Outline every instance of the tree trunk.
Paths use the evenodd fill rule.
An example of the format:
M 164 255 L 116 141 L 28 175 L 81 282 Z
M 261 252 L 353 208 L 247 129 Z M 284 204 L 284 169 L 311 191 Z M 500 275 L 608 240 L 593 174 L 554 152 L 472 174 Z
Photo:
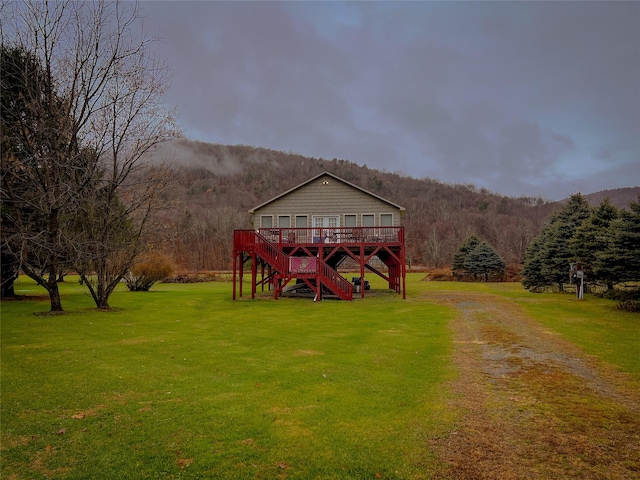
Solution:
M 48 289 L 50 300 L 51 309 L 49 310 L 52 312 L 63 312 L 60 295 L 57 282 L 55 280 L 47 285 L 50 287 Z
M 33 270 L 28 264 L 23 264 L 23 269 L 24 273 L 35 281 L 46 290 L 49 295 L 50 299 L 51 312 L 62 312 L 64 311 L 62 307 L 60 294 L 57 282 L 56 281 L 57 278 L 55 266 L 50 267 L 48 279 L 43 275 Z
M 16 297 L 15 291 L 14 288 L 14 283 L 12 280 L 11 282 L 7 282 L 2 284 L 2 288 L 0 294 L 0 298 L 7 298 Z
M 0 273 L 0 279 L 1 285 L 0 294 L 0 298 L 16 297 L 14 289 L 14 282 L 18 279 L 19 273 L 19 264 L 15 256 L 5 252 L 2 252 L 1 256 Z
M 57 261 L 58 259 L 56 254 L 54 254 L 54 260 L 49 268 L 48 279 L 45 287 L 49 294 L 50 298 L 51 312 L 62 312 L 63 310 L 61 303 L 60 293 L 57 281 L 58 277 L 58 265 Z
M 106 310 L 110 308 L 108 301 L 111 292 L 109 292 L 104 280 L 98 283 L 95 299 L 97 308 Z

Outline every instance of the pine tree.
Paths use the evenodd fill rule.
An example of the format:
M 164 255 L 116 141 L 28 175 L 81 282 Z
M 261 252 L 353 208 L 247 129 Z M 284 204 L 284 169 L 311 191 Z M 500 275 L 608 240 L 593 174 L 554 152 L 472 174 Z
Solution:
M 484 276 L 485 281 L 489 281 L 489 276 L 492 275 L 502 276 L 506 267 L 506 263 L 493 247 L 482 241 L 467 255 L 464 264 L 464 269 L 473 275 L 476 280 L 478 275 Z
M 465 268 L 465 261 L 468 254 L 478 246 L 481 242 L 475 235 L 470 237 L 461 245 L 456 253 L 453 258 L 452 267 L 453 275 L 459 278 L 465 276 L 467 272 Z
M 597 208 L 593 209 L 591 215 L 576 230 L 570 242 L 570 246 L 578 262 L 582 262 L 586 274 L 591 282 L 600 282 L 607 285 L 609 289 L 613 288 L 616 276 L 615 272 L 607 268 L 606 265 L 597 261 L 597 256 L 608 249 L 611 242 L 611 225 L 620 215 L 619 209 L 610 203 L 607 197 Z
M 529 290 L 533 290 L 544 287 L 546 284 L 541 272 L 542 266 L 542 249 L 546 241 L 547 231 L 543 230 L 529 245 L 526 250 L 522 273 L 521 274 L 523 286 Z
M 612 221 L 606 237 L 607 248 L 595 254 L 594 268 L 597 276 L 606 276 L 611 283 L 634 281 L 640 281 L 640 194 L 637 202 L 631 202 L 628 210 L 622 210 L 618 219 Z
M 553 215 L 534 243 L 534 248 L 528 249 L 524 259 L 523 284 L 527 288 L 557 285 L 560 290 L 564 290 L 564 285 L 569 279 L 569 267 L 571 262 L 575 260 L 575 256 L 570 247 L 570 241 L 576 230 L 590 214 L 590 208 L 585 198 L 580 194 L 574 194 L 560 211 Z

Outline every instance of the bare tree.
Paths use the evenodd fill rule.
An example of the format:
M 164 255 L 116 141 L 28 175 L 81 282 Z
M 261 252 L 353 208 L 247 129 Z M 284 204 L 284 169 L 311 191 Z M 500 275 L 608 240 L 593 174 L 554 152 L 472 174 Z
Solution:
M 37 57 L 22 47 L 8 47 L 2 42 L 2 191 L 2 248 L 4 255 L 15 258 L 23 271 L 45 288 L 50 295 L 51 311 L 62 311 L 57 281 L 60 271 L 69 263 L 66 223 L 82 189 L 92 174 L 78 164 L 81 159 L 74 144 L 70 119 L 64 113 L 64 100 L 55 93 L 53 78 Z
M 30 184 L 43 183 L 41 191 L 48 196 L 44 210 L 48 236 L 63 239 L 49 242 L 46 253 L 50 285 L 52 272 L 61 270 L 61 260 L 72 262 L 89 288 L 97 307 L 108 307 L 108 298 L 143 247 L 144 234 L 157 199 L 157 191 L 166 179 L 165 173 L 148 162 L 148 156 L 158 144 L 177 136 L 172 114 L 163 107 L 162 100 L 169 81 L 169 69 L 154 56 L 151 47 L 155 39 L 145 36 L 137 4 L 103 2 L 16 2 L 3 11 L 3 43 L 16 46 L 33 55 L 44 71 L 49 95 L 33 99 L 31 110 L 49 112 L 53 120 L 49 129 L 33 131 L 29 140 L 37 157 L 37 164 L 52 170 L 42 183 L 41 175 L 29 174 L 25 180 Z M 41 284 L 44 278 L 32 269 L 28 260 L 23 258 L 23 270 Z M 44 141 L 43 133 L 56 138 L 63 131 L 62 142 Z M 58 300 L 55 307 L 52 300 L 52 310 L 62 310 Z M 64 170 L 66 176 L 57 175 L 57 170 Z M 22 244 L 30 243 L 24 234 Z
M 443 261 L 443 243 L 440 238 L 439 233 L 435 225 L 433 225 L 424 243 L 426 255 L 426 258 L 430 266 L 437 268 L 441 268 Z

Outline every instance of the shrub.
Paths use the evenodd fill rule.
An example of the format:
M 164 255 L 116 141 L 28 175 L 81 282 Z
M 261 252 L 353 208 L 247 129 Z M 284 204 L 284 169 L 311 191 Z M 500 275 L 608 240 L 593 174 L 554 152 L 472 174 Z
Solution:
M 508 264 L 505 270 L 504 275 L 504 281 L 509 282 L 521 282 L 522 278 L 521 276 L 522 266 L 521 264 L 515 264 L 511 263 L 513 264 Z
M 200 271 L 198 272 L 181 272 L 163 280 L 163 283 L 185 283 L 183 284 L 198 283 L 220 281 L 231 281 L 233 277 L 230 273 L 226 272 L 206 271 Z
M 141 262 L 133 266 L 129 272 L 124 278 L 124 282 L 130 291 L 148 291 L 154 284 L 167 278 L 173 273 L 174 269 L 173 262 L 165 255 L 158 253 L 153 253 L 145 256 Z
M 632 312 L 640 312 L 640 289 L 636 284 L 629 286 L 620 284 L 616 288 L 597 293 L 597 296 L 617 301 L 617 307 L 621 310 Z
M 627 299 L 625 300 L 620 300 L 618 303 L 618 308 L 625 311 L 632 312 L 640 312 L 640 300 Z
M 452 272 L 450 268 L 441 268 L 435 269 L 427 269 L 427 275 L 421 280 L 426 281 L 454 281 L 455 279 Z

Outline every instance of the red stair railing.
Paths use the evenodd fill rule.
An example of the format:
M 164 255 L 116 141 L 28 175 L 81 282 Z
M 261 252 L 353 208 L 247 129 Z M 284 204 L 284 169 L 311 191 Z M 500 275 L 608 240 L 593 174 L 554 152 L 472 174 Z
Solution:
M 254 238 L 253 245 L 256 253 L 273 267 L 284 277 L 290 278 L 292 274 L 289 267 L 289 256 L 261 234 L 252 231 Z M 317 274 L 317 280 L 340 298 L 344 300 L 352 300 L 352 285 L 335 270 L 330 267 L 320 259 L 318 259 L 319 268 Z M 243 236 L 243 240 L 248 241 L 249 237 Z
M 325 263 L 321 261 L 318 275 L 320 282 L 324 284 L 327 288 L 343 300 L 352 300 L 352 285 L 335 270 L 330 267 Z

